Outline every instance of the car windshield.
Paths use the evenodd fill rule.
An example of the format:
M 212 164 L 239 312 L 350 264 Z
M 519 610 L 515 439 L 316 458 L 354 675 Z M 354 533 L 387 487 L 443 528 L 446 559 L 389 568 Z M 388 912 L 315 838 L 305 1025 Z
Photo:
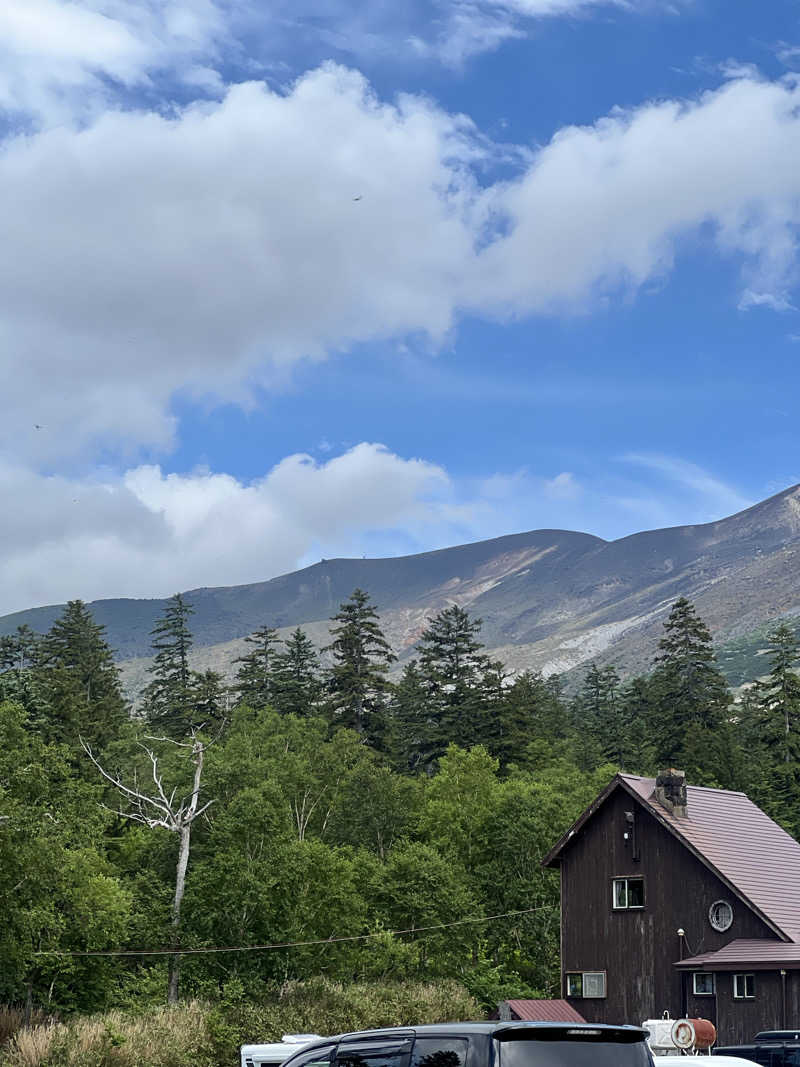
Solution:
M 565 1035 L 552 1039 L 536 1039 L 506 1040 L 500 1042 L 500 1067 L 651 1067 L 652 1062 L 646 1045 L 643 1041 L 631 1042 L 579 1038 Z

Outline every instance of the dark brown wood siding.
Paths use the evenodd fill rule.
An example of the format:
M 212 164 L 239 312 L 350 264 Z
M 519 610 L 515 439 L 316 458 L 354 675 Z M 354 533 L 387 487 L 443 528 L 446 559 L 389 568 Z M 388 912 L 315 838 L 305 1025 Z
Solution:
M 562 852 L 562 994 L 566 996 L 563 974 L 574 971 L 604 971 L 608 974 L 606 999 L 575 998 L 570 1001 L 588 1021 L 641 1024 L 644 1019 L 659 1017 L 666 1011 L 674 1018 L 682 1016 L 686 1007 L 681 976 L 673 965 L 680 957 L 715 950 L 737 938 L 777 938 L 771 930 L 636 800 L 621 789 L 616 791 Z M 612 911 L 612 879 L 626 876 L 645 878 L 645 905 L 642 910 Z M 733 926 L 723 934 L 714 930 L 708 920 L 709 905 L 720 899 L 728 900 L 734 908 Z M 635 859 L 632 841 L 625 842 L 626 811 L 635 811 Z M 716 998 L 697 998 L 707 1009 L 699 1013 L 707 1018 L 716 1013 Z M 676 932 L 685 929 L 684 946 Z M 729 1044 L 727 1031 L 719 1035 Z M 691 990 L 691 976 L 687 977 L 687 990 Z

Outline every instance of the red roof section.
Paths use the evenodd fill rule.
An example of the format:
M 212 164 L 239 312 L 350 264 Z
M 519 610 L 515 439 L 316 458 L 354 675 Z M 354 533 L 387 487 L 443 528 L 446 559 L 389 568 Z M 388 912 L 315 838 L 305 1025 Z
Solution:
M 519 1020 L 530 1021 L 542 1021 L 583 1023 L 587 1021 L 565 1000 L 527 999 L 514 999 L 506 1002 L 514 1016 Z
M 682 816 L 667 810 L 655 799 L 655 779 L 619 773 L 544 859 L 545 865 L 553 865 L 561 851 L 589 818 L 593 816 L 615 789 L 621 787 L 641 801 L 654 817 L 677 837 L 764 919 L 784 940 L 800 942 L 800 844 L 756 806 L 744 793 L 687 785 L 687 815 Z
M 719 970 L 734 969 L 739 966 L 755 967 L 762 964 L 773 968 L 776 964 L 800 966 L 800 946 L 795 942 L 770 941 L 765 939 L 736 939 L 715 952 L 709 952 L 685 959 L 676 963 L 677 968 Z

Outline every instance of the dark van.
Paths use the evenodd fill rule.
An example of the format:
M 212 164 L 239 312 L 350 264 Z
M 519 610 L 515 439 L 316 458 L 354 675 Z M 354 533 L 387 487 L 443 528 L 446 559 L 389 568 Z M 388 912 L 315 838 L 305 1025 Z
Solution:
M 424 1025 L 348 1033 L 307 1046 L 284 1062 L 283 1067 L 653 1067 L 653 1058 L 646 1041 L 647 1032 L 640 1027 L 585 1024 L 518 1022 L 485 1022 Z
M 725 1055 L 736 1056 L 750 1061 L 763 1067 L 800 1067 L 800 1041 L 775 1041 L 768 1039 L 763 1041 L 758 1041 L 748 1045 L 725 1047 L 717 1047 L 712 1050 L 712 1055 Z

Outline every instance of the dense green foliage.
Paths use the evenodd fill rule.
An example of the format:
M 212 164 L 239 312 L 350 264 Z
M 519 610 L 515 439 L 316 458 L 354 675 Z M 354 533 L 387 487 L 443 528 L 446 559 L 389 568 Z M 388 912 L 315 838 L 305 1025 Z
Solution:
M 81 602 L 72 602 L 45 636 L 22 631 L 0 645 L 0 891 L 5 921 L 0 930 L 0 999 L 62 1014 L 148 1006 L 164 1000 L 168 956 L 92 957 L 69 953 L 115 949 L 237 947 L 293 943 L 289 947 L 185 956 L 180 993 L 212 1002 L 238 989 L 243 1005 L 270 997 L 283 982 L 458 983 L 484 1007 L 505 996 L 558 995 L 558 884 L 540 858 L 619 767 L 647 774 L 668 763 L 686 768 L 690 782 L 743 789 L 795 834 L 800 806 L 800 693 L 797 634 L 786 624 L 770 632 L 769 677 L 734 704 L 715 664 L 709 633 L 687 600 L 674 604 L 651 675 L 622 681 L 613 667 L 588 666 L 580 691 L 568 699 L 557 679 L 526 672 L 510 680 L 480 645 L 480 622 L 454 606 L 434 617 L 397 682 L 389 679 L 391 653 L 367 594 L 356 591 L 335 616 L 327 664 L 300 629 L 283 644 L 266 624 L 254 634 L 231 693 L 213 672 L 198 676 L 188 669 L 190 606 L 176 596 L 153 633 L 157 659 L 143 718 L 127 714 L 105 638 Z M 194 824 L 179 930 L 171 925 L 179 835 L 155 819 L 136 822 L 137 806 L 113 779 L 172 805 L 189 804 L 198 759 L 179 744 L 191 735 L 205 746 L 197 806 L 210 805 Z M 103 778 L 86 753 L 88 747 L 109 776 Z

